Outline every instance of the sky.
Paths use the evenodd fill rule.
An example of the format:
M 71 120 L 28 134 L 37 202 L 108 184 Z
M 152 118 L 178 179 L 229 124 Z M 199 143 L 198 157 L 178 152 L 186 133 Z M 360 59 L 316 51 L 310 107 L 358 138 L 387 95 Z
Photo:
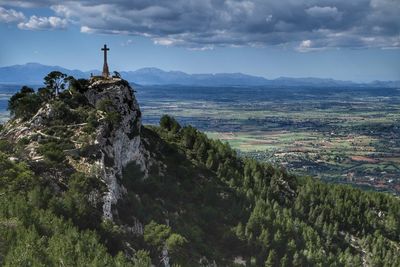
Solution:
M 109 46 L 109 65 L 111 70 L 134 70 L 145 67 L 156 67 L 165 70 L 178 70 L 190 73 L 201 73 L 238 72 L 265 77 L 271 79 L 279 77 L 316 77 L 367 82 L 375 80 L 400 80 L 400 0 L 256 0 L 98 0 L 67 1 L 53 0 L 8 1 L 0 0 L 0 67 L 31 62 L 83 70 L 102 69 L 102 53 L 100 49 L 105 43 Z

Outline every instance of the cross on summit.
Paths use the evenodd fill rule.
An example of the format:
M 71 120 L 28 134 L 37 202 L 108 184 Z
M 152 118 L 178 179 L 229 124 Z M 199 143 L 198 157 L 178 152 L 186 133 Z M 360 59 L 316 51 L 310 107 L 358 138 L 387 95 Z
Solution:
M 104 60 L 102 76 L 105 78 L 109 78 L 109 74 L 110 75 L 108 66 L 107 61 L 107 51 L 111 50 L 110 49 L 106 47 L 108 46 L 105 43 L 104 46 L 101 50 L 104 51 Z

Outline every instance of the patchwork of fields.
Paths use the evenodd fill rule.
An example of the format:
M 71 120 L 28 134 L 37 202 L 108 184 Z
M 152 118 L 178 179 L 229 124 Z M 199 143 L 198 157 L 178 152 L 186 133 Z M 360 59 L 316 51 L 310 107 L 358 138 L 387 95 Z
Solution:
M 169 114 L 176 117 L 181 124 L 190 124 L 206 132 L 212 138 L 216 138 L 229 143 L 242 155 L 284 166 L 296 173 L 313 176 L 333 182 L 350 183 L 361 187 L 400 194 L 400 89 L 364 88 L 277 88 L 251 87 L 247 88 L 227 87 L 193 87 L 163 86 L 143 87 L 135 87 L 137 97 L 141 107 L 145 124 L 157 124 L 162 114 Z M 0 90 L 0 122 L 7 118 L 6 106 L 9 96 L 16 90 L 16 86 L 3 86 Z
M 305 175 L 310 175 L 333 182 L 350 183 L 368 189 L 400 193 L 400 89 L 334 88 L 200 88 L 144 87 L 137 90 L 146 123 L 156 124 L 161 114 L 171 114 L 185 124 L 191 124 L 207 132 L 210 137 L 226 141 L 243 155 L 285 166 L 292 171 Z

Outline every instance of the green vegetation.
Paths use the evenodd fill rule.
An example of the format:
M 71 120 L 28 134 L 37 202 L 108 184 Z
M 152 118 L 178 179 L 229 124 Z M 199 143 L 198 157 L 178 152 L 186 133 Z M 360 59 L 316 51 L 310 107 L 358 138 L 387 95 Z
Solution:
M 168 225 L 158 224 L 152 221 L 145 226 L 144 233 L 144 241 L 151 246 L 154 250 L 154 256 L 157 257 L 160 251 L 165 247 L 173 258 L 176 263 L 180 263 L 184 265 L 188 262 L 185 254 L 185 248 L 188 244 L 187 239 L 178 234 L 172 232 L 171 228 Z
M 97 103 L 96 108 L 101 111 L 105 112 L 105 121 L 109 123 L 109 125 L 113 127 L 117 127 L 121 120 L 121 117 L 117 110 L 117 108 L 112 101 L 113 100 L 107 99 L 102 99 Z
M 41 107 L 42 101 L 41 97 L 34 93 L 33 89 L 23 85 L 19 93 L 17 93 L 10 98 L 8 108 L 12 116 L 25 120 L 33 116 L 39 109 Z
M 69 80 L 74 79 L 71 77 L 69 77 L 65 74 L 58 71 L 51 71 L 44 79 L 44 83 L 48 89 L 49 89 L 52 94 L 55 94 L 55 96 L 58 96 L 61 90 L 64 90 L 69 82 Z
M 167 115 L 165 115 L 161 117 L 160 122 L 160 126 L 168 131 L 173 131 L 171 132 L 175 133 L 179 131 L 181 127 L 177 121 L 173 118 Z
M 88 193 L 103 189 L 98 180 L 77 173 L 68 178 L 67 189 L 61 193 L 56 193 L 52 187 L 51 182 L 44 177 L 37 177 L 25 163 L 13 163 L 2 153 L 0 153 L 0 233 L 0 264 L 6 266 L 58 266 L 62 265 L 71 266 L 128 266 L 125 257 L 120 254 L 113 257 L 108 253 L 106 248 L 101 242 L 99 233 L 101 229 L 101 208 L 92 206 L 88 199 Z
M 310 178 L 297 178 L 268 164 L 249 159 L 240 160 L 229 146 L 216 140 L 211 140 L 195 129 L 189 126 L 173 134 L 163 127 L 159 128 L 152 127 L 144 129 L 144 135 L 151 140 L 149 150 L 158 152 L 158 159 L 168 166 L 161 176 L 156 171 L 146 180 L 139 179 L 138 171 L 133 168 L 125 172 L 124 181 L 129 193 L 126 199 L 119 204 L 119 214 L 126 214 L 119 219 L 128 223 L 132 214 L 147 224 L 144 239 L 153 258 L 159 255 L 171 228 L 175 232 L 187 240 L 181 249 L 184 253 L 178 262 L 184 265 L 191 266 L 198 264 L 192 259 L 198 259 L 201 255 L 224 266 L 232 265 L 235 257 L 243 257 L 249 266 L 359 266 L 364 261 L 374 266 L 396 266 L 400 263 L 397 258 L 391 256 L 398 252 L 400 227 L 394 222 L 399 222 L 400 211 L 399 200 L 391 196 L 379 193 L 366 192 L 343 185 L 329 185 Z
M 82 93 L 84 91 L 83 87 L 87 85 L 87 80 L 76 80 L 72 77 L 67 77 L 65 74 L 57 72 L 52 72 L 45 77 L 46 88 L 39 88 L 37 92 L 27 86 L 23 86 L 20 91 L 11 97 L 8 104 L 8 108 L 13 118 L 25 120 L 32 118 L 44 103 L 48 103 L 52 105 L 54 121 L 53 124 L 70 123 L 74 122 L 79 123 L 86 119 L 84 109 L 88 104 L 86 99 Z M 61 92 L 68 84 L 69 86 L 68 90 Z M 76 111 L 72 109 L 77 109 Z
M 159 127 L 149 126 L 141 128 L 141 137 L 154 162 L 145 178 L 139 167 L 132 162 L 124 169 L 121 181 L 127 191 L 115 206 L 117 212 L 112 222 L 102 217 L 103 197 L 107 190 L 103 180 L 78 170 L 68 160 L 69 156 L 78 159 L 83 154 L 95 157 L 97 152 L 90 149 L 90 137 L 99 125 L 106 123 L 118 128 L 118 121 L 108 120 L 104 115 L 117 111 L 110 101 L 100 101 L 96 107 L 90 106 L 82 95 L 88 85 L 82 80 L 55 98 L 41 98 L 42 103 L 48 104 L 53 113 L 53 120 L 43 122 L 43 128 L 34 135 L 23 138 L 14 143 L 4 138 L 0 140 L 0 265 L 9 266 L 146 266 L 159 264 L 162 253 L 167 251 L 172 266 L 206 266 L 215 263 L 219 266 L 237 266 L 241 262 L 249 266 L 360 266 L 364 263 L 371 266 L 400 266 L 400 258 L 396 256 L 400 251 L 400 200 L 388 194 L 364 191 L 347 186 L 327 184 L 308 177 L 299 177 L 269 163 L 241 157 L 226 143 L 208 138 L 205 134 L 190 126 L 181 127 L 173 117 L 163 116 Z M 30 160 L 22 153 L 33 146 L 44 159 Z M 20 98 L 15 97 L 15 108 L 19 106 L 17 99 L 32 95 L 42 95 L 25 89 Z

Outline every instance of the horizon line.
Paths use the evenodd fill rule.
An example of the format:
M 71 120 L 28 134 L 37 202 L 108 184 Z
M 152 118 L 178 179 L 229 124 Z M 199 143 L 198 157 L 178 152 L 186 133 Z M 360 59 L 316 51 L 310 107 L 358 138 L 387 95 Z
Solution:
M 376 82 L 400 82 L 400 78 L 395 80 L 385 80 L 377 79 L 369 81 L 361 81 L 347 80 L 337 79 L 330 77 L 305 76 L 279 76 L 275 78 L 270 78 L 263 76 L 252 74 L 240 72 L 224 72 L 192 73 L 181 70 L 167 70 L 157 67 L 153 67 L 149 66 L 147 67 L 142 67 L 135 70 L 120 70 L 117 72 L 134 72 L 143 69 L 155 69 L 160 70 L 164 72 L 179 72 L 190 75 L 207 75 L 230 74 L 240 74 L 257 78 L 261 78 L 268 81 L 272 81 L 284 78 L 289 79 L 312 79 L 329 80 L 342 82 L 346 82 L 358 84 L 368 84 Z M 4 65 L 0 65 L 0 68 L 4 68 L 18 66 L 25 66 L 30 64 L 34 64 L 49 67 L 57 67 L 65 69 L 70 71 L 74 71 L 87 72 L 96 71 L 101 73 L 101 69 L 91 69 L 85 70 L 77 68 L 70 68 L 58 65 L 50 65 L 44 64 L 37 62 L 27 62 L 22 64 Z

